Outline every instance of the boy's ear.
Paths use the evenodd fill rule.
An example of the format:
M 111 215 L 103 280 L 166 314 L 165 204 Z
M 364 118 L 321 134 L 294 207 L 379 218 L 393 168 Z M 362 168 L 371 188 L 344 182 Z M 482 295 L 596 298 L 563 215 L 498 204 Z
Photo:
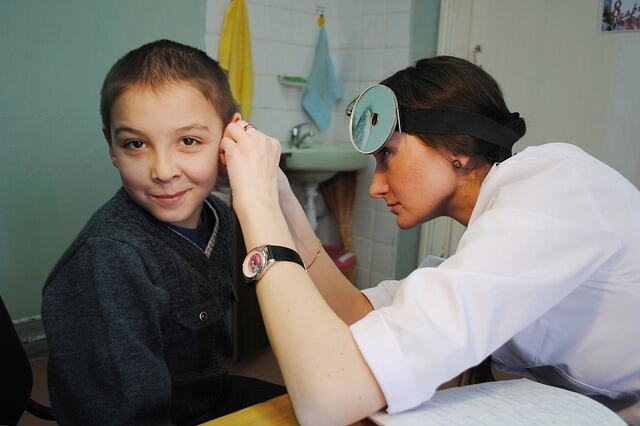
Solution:
M 103 135 L 108 144 L 110 145 L 111 141 L 110 140 L 110 134 L 109 130 L 103 127 L 102 130 Z
M 112 163 L 114 167 L 118 168 L 118 166 L 116 162 L 116 159 L 113 153 L 112 146 L 110 138 L 110 134 L 108 130 L 104 128 L 102 128 L 103 136 L 104 136 L 106 140 L 108 145 L 109 155 Z
M 239 112 L 235 112 L 231 119 L 231 123 L 235 123 L 243 119 L 241 115 Z

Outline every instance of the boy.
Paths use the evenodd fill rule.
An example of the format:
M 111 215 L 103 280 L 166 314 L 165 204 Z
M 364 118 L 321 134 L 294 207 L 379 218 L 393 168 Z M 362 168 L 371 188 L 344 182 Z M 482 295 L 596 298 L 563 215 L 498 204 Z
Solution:
M 217 179 L 220 142 L 225 124 L 240 119 L 223 70 L 201 50 L 163 39 L 137 48 L 119 59 L 106 76 L 101 93 L 101 113 L 111 161 L 120 173 L 123 186 L 114 197 L 96 212 L 54 268 L 44 287 L 42 314 L 50 348 L 49 367 L 49 388 L 52 405 L 60 424 L 190 424 L 199 423 L 282 394 L 284 387 L 252 379 L 229 375 L 222 361 L 231 349 L 229 310 L 233 301 L 231 244 L 232 220 L 231 210 L 220 200 L 210 195 Z

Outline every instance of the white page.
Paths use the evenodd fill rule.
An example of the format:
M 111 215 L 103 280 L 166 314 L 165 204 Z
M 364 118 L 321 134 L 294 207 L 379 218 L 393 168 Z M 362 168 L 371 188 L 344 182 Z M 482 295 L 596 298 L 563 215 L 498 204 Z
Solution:
M 627 425 L 615 413 L 599 403 L 585 396 L 558 388 L 537 383 L 527 379 L 518 379 L 484 383 L 480 384 L 437 391 L 432 399 L 413 410 L 391 415 L 383 411 L 374 414 L 369 418 L 377 424 L 387 426 L 433 425 L 460 426 L 475 425 L 534 425 L 538 426 L 553 425 L 572 425 L 623 426 Z

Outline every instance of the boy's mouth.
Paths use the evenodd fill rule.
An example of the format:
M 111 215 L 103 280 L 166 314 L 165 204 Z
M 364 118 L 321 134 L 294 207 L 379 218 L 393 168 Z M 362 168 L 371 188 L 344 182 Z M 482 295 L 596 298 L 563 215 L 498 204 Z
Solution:
M 180 202 L 188 190 L 178 192 L 171 194 L 151 194 L 151 197 L 161 204 L 169 206 L 174 205 Z

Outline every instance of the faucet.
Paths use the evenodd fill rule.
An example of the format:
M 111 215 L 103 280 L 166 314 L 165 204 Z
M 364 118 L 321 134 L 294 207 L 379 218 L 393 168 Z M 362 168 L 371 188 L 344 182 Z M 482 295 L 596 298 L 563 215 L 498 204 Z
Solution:
M 309 122 L 305 122 L 292 127 L 290 132 L 291 138 L 290 144 L 294 147 L 298 148 L 307 138 L 315 136 L 315 132 L 312 130 L 310 130 L 305 133 L 302 132 L 302 128 L 311 124 Z

